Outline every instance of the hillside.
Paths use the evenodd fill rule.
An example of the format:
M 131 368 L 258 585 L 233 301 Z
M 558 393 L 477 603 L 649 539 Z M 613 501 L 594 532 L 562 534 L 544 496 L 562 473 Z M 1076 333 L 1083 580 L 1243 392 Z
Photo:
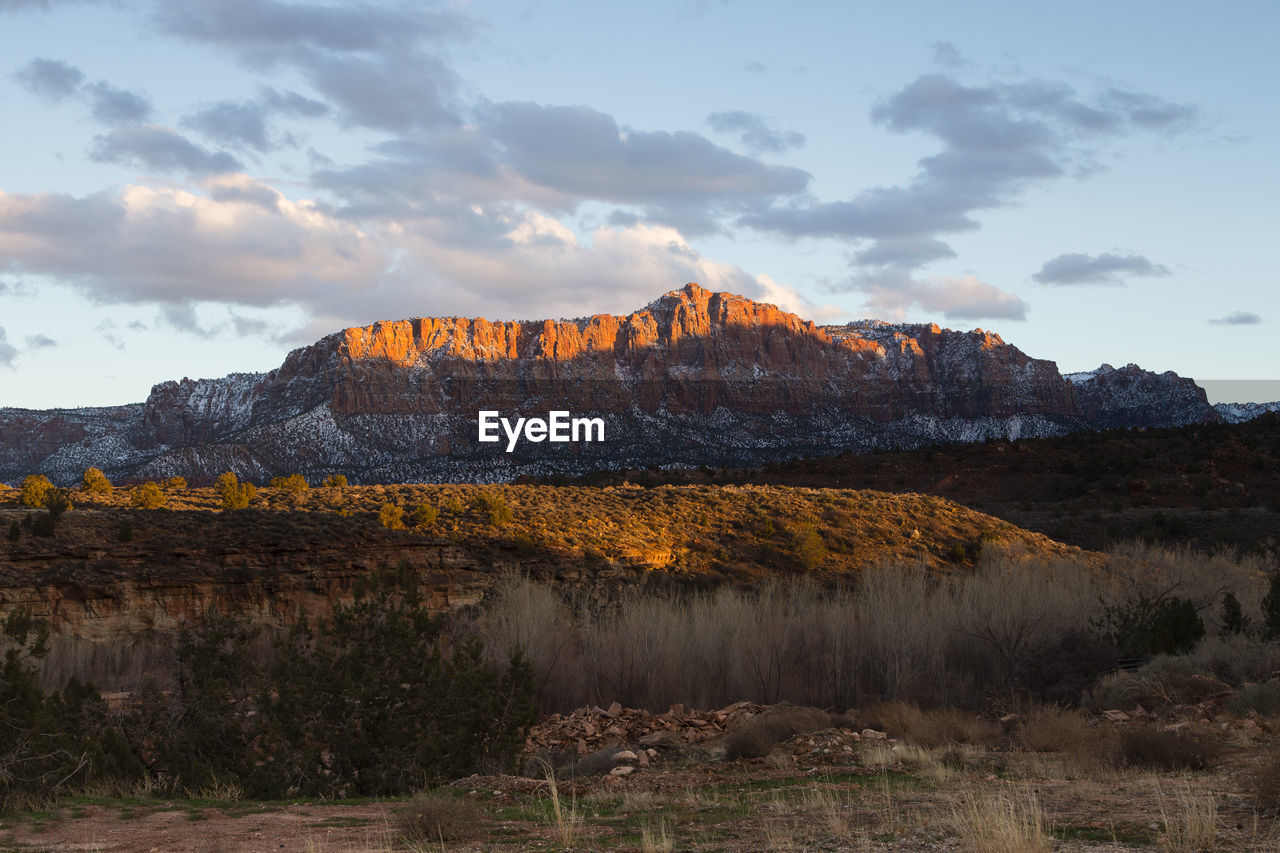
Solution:
M 323 611 L 378 567 L 404 565 L 418 574 L 434 610 L 444 611 L 479 599 L 498 573 L 511 569 L 587 591 L 634 583 L 751 584 L 766 578 L 802 574 L 836 577 L 886 562 L 917 562 L 944 569 L 972 560 L 984 543 L 1000 543 L 1037 555 L 1076 555 L 1076 550 L 938 497 L 782 487 L 617 487 L 453 486 L 322 487 L 301 492 L 263 488 L 251 509 L 221 513 L 212 488 L 170 492 L 166 510 L 129 509 L 123 488 L 101 497 L 80 494 L 51 539 L 37 536 L 21 520 L 32 513 L 17 505 L 15 492 L 5 493 L 0 525 L 19 524 L 19 540 L 0 543 L 0 602 L 6 610 L 20 604 L 53 621 L 58 630 L 97 639 L 164 628 L 202 617 L 209 608 L 288 620 L 302 610 Z M 438 510 L 436 521 L 416 529 L 388 530 L 379 521 L 379 510 L 388 503 L 404 508 L 411 526 L 413 509 L 424 504 Z
M 850 454 L 784 462 L 751 469 L 615 472 L 587 478 L 595 483 L 747 483 L 830 488 L 852 488 L 939 495 L 1079 547 L 1101 550 L 1114 540 L 1138 538 L 1170 544 L 1188 544 L 1204 550 L 1225 547 L 1265 554 L 1275 553 L 1280 543 L 1280 420 L 1274 412 L 1243 423 L 1189 425 L 1180 428 L 1083 432 L 1061 437 L 950 445 L 893 453 Z

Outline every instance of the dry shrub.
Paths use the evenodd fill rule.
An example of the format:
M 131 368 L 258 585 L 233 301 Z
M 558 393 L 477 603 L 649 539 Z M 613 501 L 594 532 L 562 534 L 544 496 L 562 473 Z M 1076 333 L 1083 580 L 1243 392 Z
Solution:
M 1253 711 L 1265 716 L 1273 716 L 1280 715 L 1280 677 L 1262 683 L 1245 685 L 1228 703 L 1229 708 L 1234 714 L 1245 715 Z
M 829 728 L 844 722 L 844 718 L 819 709 L 797 706 L 779 706 L 751 718 L 733 729 L 725 738 L 726 757 L 731 760 L 739 758 L 757 758 L 765 756 L 779 743 L 798 734 Z
M 1280 748 L 1273 748 L 1264 755 L 1259 765 L 1248 774 L 1246 789 L 1257 807 L 1275 812 L 1280 811 Z
M 1156 725 L 1149 724 L 1122 729 L 1119 739 L 1119 762 L 1124 766 L 1164 771 L 1199 770 L 1210 766 L 1222 752 L 1221 742 L 1207 735 L 1186 730 L 1168 731 Z
M 483 808 L 473 800 L 453 796 L 438 790 L 421 793 L 408 802 L 402 811 L 397 815 L 396 826 L 407 843 L 414 846 L 473 838 L 481 834 L 487 816 Z
M 1078 752 L 1091 738 L 1092 731 L 1081 713 L 1052 706 L 1040 706 L 1028 713 L 1022 726 L 1017 730 L 1017 741 L 1026 749 L 1037 752 Z
M 958 743 L 984 743 L 993 739 L 999 730 L 995 723 L 981 719 L 970 713 L 954 708 L 943 708 L 924 710 L 913 704 L 902 702 L 888 702 L 871 705 L 857 716 L 862 726 L 884 731 L 892 737 L 904 739 L 920 747 L 931 748 Z

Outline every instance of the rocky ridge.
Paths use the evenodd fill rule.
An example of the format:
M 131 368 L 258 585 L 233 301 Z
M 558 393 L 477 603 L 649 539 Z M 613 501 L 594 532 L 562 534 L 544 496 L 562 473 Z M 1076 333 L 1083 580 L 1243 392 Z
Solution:
M 1154 374 L 1131 365 L 1063 378 L 1053 362 L 1032 358 L 987 331 L 958 332 L 930 324 L 892 324 L 870 321 L 822 327 L 770 305 L 689 284 L 626 316 L 600 315 L 575 320 L 506 322 L 461 318 L 419 318 L 345 329 L 289 354 L 282 366 L 268 373 L 160 383 L 142 405 L 43 412 L 0 408 L 0 479 L 13 482 L 34 471 L 71 483 L 91 464 L 117 479 L 180 476 L 207 481 L 226 469 L 256 479 L 299 471 L 313 479 L 340 472 L 358 482 L 501 481 L 524 475 L 579 474 L 598 469 L 755 464 L 840 450 L 858 451 L 1060 433 L 1117 426 L 1161 426 L 1219 419 L 1195 383 L 1171 373 Z M 510 416 L 544 416 L 552 409 L 605 420 L 606 442 L 522 444 L 514 451 L 477 441 L 477 411 L 489 408 Z

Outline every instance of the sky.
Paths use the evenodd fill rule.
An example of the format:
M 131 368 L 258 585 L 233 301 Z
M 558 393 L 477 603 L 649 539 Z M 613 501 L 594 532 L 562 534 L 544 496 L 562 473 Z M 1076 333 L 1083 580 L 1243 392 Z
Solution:
M 1066 372 L 1130 363 L 1219 383 L 1229 399 L 1277 398 L 1248 380 L 1280 380 L 1276 217 L 1280 4 L 831 2 L 347 2 L 248 0 L 0 0 L 0 406 L 42 408 L 139 402 L 158 381 L 274 369 L 289 351 L 347 326 L 419 316 L 537 319 L 631 312 L 689 281 L 770 302 L 824 324 L 866 318 L 986 329 Z

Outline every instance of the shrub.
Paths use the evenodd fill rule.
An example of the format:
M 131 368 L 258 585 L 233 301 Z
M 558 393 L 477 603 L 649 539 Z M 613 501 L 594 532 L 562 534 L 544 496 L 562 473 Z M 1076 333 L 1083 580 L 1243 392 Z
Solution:
M 400 834 L 407 843 L 416 849 L 449 841 L 467 840 L 481 834 L 486 815 L 484 810 L 476 801 L 451 795 L 438 790 L 419 794 L 411 799 L 397 815 L 396 826 Z
M 1106 606 L 1098 624 L 1105 638 L 1119 648 L 1124 654 L 1133 656 L 1163 654 L 1180 654 L 1192 651 L 1205 634 L 1204 624 L 1191 601 L 1185 597 L 1152 598 L 1144 595 L 1120 604 Z
M 1273 679 L 1262 683 L 1245 685 L 1228 703 L 1228 708 L 1234 713 L 1241 715 L 1254 711 L 1265 716 L 1280 715 L 1280 679 Z
M 1241 635 L 1247 632 L 1251 620 L 1243 612 L 1242 606 L 1233 592 L 1227 591 L 1224 596 L 1222 604 L 1221 621 L 1219 636 L 1224 639 L 1232 635 Z
M 0 669 L 0 781 L 0 814 L 18 807 L 33 807 L 66 786 L 81 786 L 102 779 L 139 779 L 143 768 L 130 751 L 120 727 L 112 721 L 98 692 L 74 680 L 61 691 L 44 692 L 34 663 L 47 653 L 48 628 L 20 609 L 0 619 L 0 641 L 5 649 Z
M 23 505 L 34 508 L 46 506 L 46 497 L 49 490 L 53 488 L 51 481 L 43 475 L 28 475 L 22 482 L 20 489 L 20 501 Z
M 256 496 L 256 488 L 250 483 L 241 483 L 234 472 L 226 472 L 218 478 L 216 489 L 221 501 L 221 507 L 224 511 L 245 509 Z
M 1264 637 L 1269 640 L 1280 639 L 1280 571 L 1276 571 L 1271 575 L 1268 591 L 1261 603 L 1263 622 L 1262 627 Z
M 1280 811 L 1280 749 L 1272 748 L 1251 773 L 1247 777 L 1247 790 L 1258 807 L 1271 810 L 1273 812 Z
M 56 520 L 52 514 L 46 512 L 40 514 L 36 517 L 32 527 L 32 531 L 35 535 L 43 537 L 53 537 L 56 532 Z
M 813 708 L 782 705 L 750 718 L 736 727 L 724 739 L 727 759 L 764 757 L 779 743 L 795 735 L 831 727 L 835 717 L 828 712 Z
M 287 476 L 275 477 L 271 478 L 270 483 L 271 487 L 286 490 L 296 494 L 309 490 L 310 486 L 306 479 L 299 473 L 295 473 Z
M 45 492 L 45 505 L 48 509 L 48 513 L 55 522 L 59 520 L 63 514 L 73 508 L 69 490 L 57 487 L 52 487 Z
M 460 499 L 455 495 L 450 494 L 444 501 L 442 505 L 444 511 L 454 515 L 460 514 L 464 511 L 464 507 Z
M 12 542 L 16 542 L 20 540 L 20 524 L 16 521 L 12 521 L 7 534 L 8 541 Z
M 167 503 L 167 498 L 159 484 L 153 481 L 148 481 L 135 487 L 130 494 L 130 505 L 136 507 L 146 509 L 157 509 L 162 507 Z
M 168 491 L 177 491 L 187 489 L 188 485 L 187 480 L 182 476 L 174 476 L 167 479 L 163 482 L 163 487 Z
M 127 543 L 132 541 L 133 537 L 133 530 L 132 525 L 127 521 L 122 522 L 117 531 L 117 540 L 122 543 Z
M 811 527 L 803 527 L 794 534 L 792 544 L 792 555 L 799 566 L 807 570 L 815 569 L 828 557 L 828 551 L 819 533 Z
M 500 527 L 504 526 L 512 520 L 514 516 L 512 508 L 506 503 L 505 499 L 499 498 L 499 502 L 491 506 L 488 513 L 488 518 L 491 525 L 495 527 Z
M 93 494 L 101 494 L 110 492 L 112 485 L 104 473 L 98 467 L 91 467 L 85 470 L 82 479 L 82 491 Z
M 1018 740 L 1024 748 L 1037 752 L 1076 752 L 1089 740 L 1091 731 L 1084 717 L 1079 713 L 1051 706 L 1040 706 L 1029 712 L 1017 733 Z
M 394 504 L 385 504 L 380 508 L 379 515 L 379 521 L 382 526 L 391 530 L 397 530 L 404 529 L 405 526 L 403 522 L 404 511 L 402 507 Z
M 1119 758 L 1124 766 L 1165 771 L 1199 770 L 1210 766 L 1221 752 L 1221 745 L 1209 736 L 1187 730 L 1167 731 L 1156 725 L 1148 724 L 1123 729 L 1120 734 L 1119 745 Z
M 1019 657 L 1014 669 L 1014 683 L 1023 687 L 1034 699 L 1056 705 L 1075 705 L 1081 702 L 1083 694 L 1105 673 L 1114 668 L 1119 657 L 1117 649 L 1110 643 L 1082 630 L 1070 630 L 1060 636 L 1030 650 L 1029 654 Z
M 420 504 L 414 510 L 411 516 L 412 525 L 416 528 L 428 528 L 432 526 L 437 522 L 439 515 L 439 511 L 435 506 L 427 504 Z
M 322 486 L 326 488 L 332 488 L 339 489 L 348 487 L 348 479 L 345 475 L 339 474 L 334 474 L 323 479 Z

